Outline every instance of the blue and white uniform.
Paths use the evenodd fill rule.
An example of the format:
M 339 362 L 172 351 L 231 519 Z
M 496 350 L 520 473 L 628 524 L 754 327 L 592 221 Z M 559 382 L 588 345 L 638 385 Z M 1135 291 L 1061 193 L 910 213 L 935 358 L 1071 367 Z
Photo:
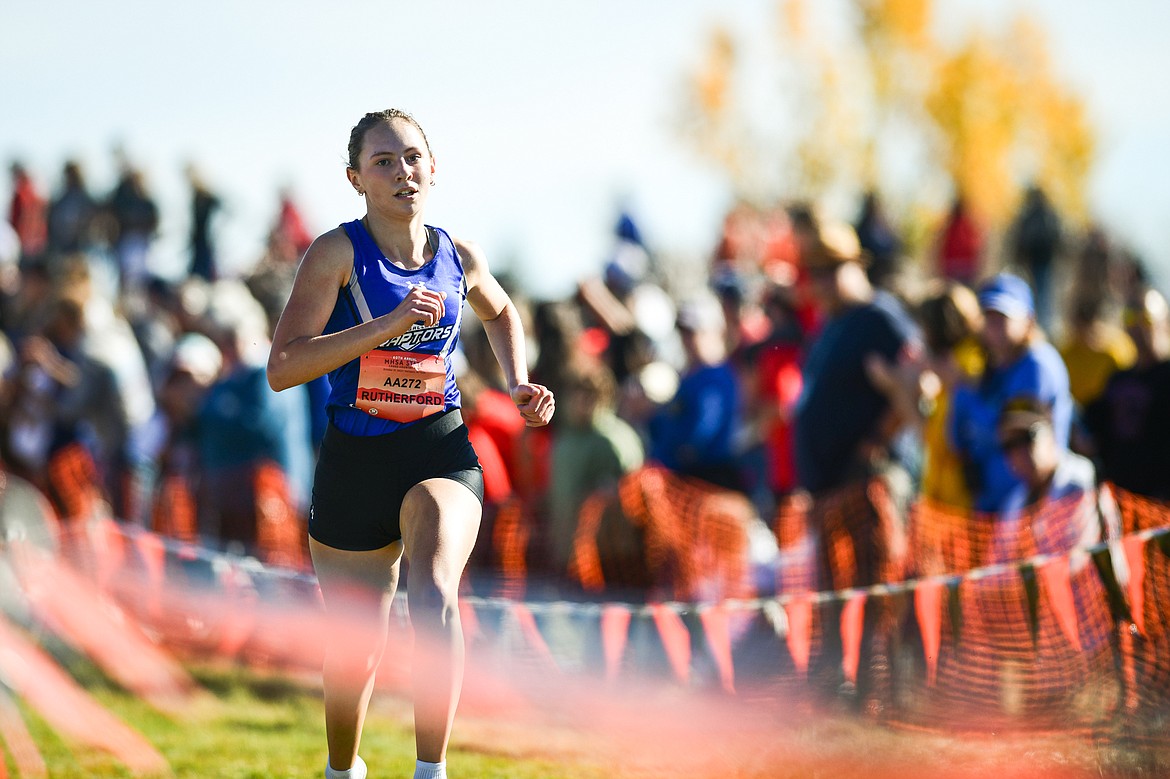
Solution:
M 457 347 L 466 288 L 463 266 L 450 236 L 440 228 L 427 227 L 428 234 L 436 239 L 434 258 L 418 269 L 404 270 L 385 257 L 359 219 L 342 225 L 354 246 L 354 263 L 350 279 L 339 292 L 337 302 L 324 330 L 325 334 L 339 332 L 388 313 L 398 306 L 413 287 L 421 285 L 430 290 L 446 292 L 445 312 L 441 320 L 430 328 L 416 323 L 404 334 L 381 345 L 364 358 L 392 357 L 408 354 L 432 357 L 436 365 L 441 360 L 442 376 L 430 375 L 429 379 L 434 394 L 441 393 L 441 399 L 432 397 L 438 410 L 448 411 L 460 407 L 460 398 L 450 360 Z M 394 431 L 412 422 L 407 413 L 394 420 L 384 412 L 374 413 L 359 407 L 358 390 L 364 359 L 358 358 L 331 372 L 329 378 L 332 389 L 326 406 L 330 421 L 342 431 L 352 435 L 377 435 Z M 388 390 L 396 390 L 393 377 L 382 379 Z M 419 398 L 418 394 L 394 393 Z
M 483 473 L 463 422 L 451 357 L 456 348 L 467 289 L 463 268 L 451 238 L 439 228 L 426 228 L 435 256 L 418 270 L 404 270 L 386 259 L 360 221 L 342 224 L 354 247 L 353 272 L 339 294 L 324 333 L 339 332 L 391 312 L 416 285 L 447 293 L 442 319 L 430 328 L 416 323 L 410 330 L 331 372 L 327 412 L 330 422 L 323 439 L 315 474 L 308 527 L 311 537 L 331 547 L 355 551 L 379 549 L 401 539 L 400 512 L 405 495 L 418 483 L 439 477 L 464 484 L 483 504 Z

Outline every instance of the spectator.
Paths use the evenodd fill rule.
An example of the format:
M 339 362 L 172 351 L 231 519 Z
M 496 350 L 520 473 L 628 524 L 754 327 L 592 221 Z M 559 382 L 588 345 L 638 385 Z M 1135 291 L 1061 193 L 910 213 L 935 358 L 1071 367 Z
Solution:
M 120 483 L 127 430 L 123 404 L 114 372 L 106 364 L 91 357 L 84 347 L 86 331 L 84 305 L 78 297 L 58 294 L 50 303 L 43 332 L 26 337 L 18 346 L 22 362 L 8 401 L 5 461 L 18 473 L 44 490 L 51 498 L 61 516 L 73 519 L 90 519 L 92 510 L 110 514 L 109 486 Z M 53 464 L 67 462 L 69 466 L 58 469 Z
M 4 324 L 9 307 L 18 293 L 20 281 L 21 242 L 16 230 L 6 222 L 0 222 L 0 325 Z
M 865 194 L 860 214 L 854 226 L 862 249 L 871 258 L 866 270 L 872 286 L 887 289 L 899 269 L 897 265 L 902 242 L 889 222 L 879 195 L 871 190 Z
M 962 461 L 946 432 L 954 396 L 960 386 L 969 386 L 977 382 L 984 369 L 984 356 L 978 340 L 982 326 L 982 316 L 975 293 L 965 286 L 956 282 L 941 282 L 936 290 L 929 293 L 919 306 L 918 317 L 922 325 L 929 369 L 938 380 L 937 391 L 923 427 L 923 455 L 920 490 L 921 496 L 940 505 L 956 508 L 971 508 L 974 501 L 963 476 Z
M 1103 540 L 1116 540 L 1120 534 L 1120 523 L 1115 513 L 1099 510 L 1094 467 L 1088 459 L 1073 453 L 1060 444 L 1049 408 L 1033 396 L 1025 396 L 1007 401 L 997 424 L 998 443 L 1018 481 L 1005 500 L 999 517 L 995 524 L 990 564 L 1014 562 L 1037 554 L 1064 555 L 1075 549 L 1085 549 Z M 1073 560 L 1074 572 L 1088 562 Z
M 792 238 L 798 262 L 796 279 L 794 279 L 797 295 L 795 308 L 800 329 L 807 336 L 811 337 L 818 333 L 823 323 L 822 305 L 813 291 L 807 264 L 803 261 L 806 256 L 814 256 L 819 250 L 819 238 L 818 221 L 811 206 L 800 201 L 791 205 L 788 210 Z
M 7 219 L 17 233 L 21 249 L 20 259 L 23 264 L 40 259 L 47 246 L 47 204 L 44 198 L 38 191 L 29 173 L 20 162 L 13 162 L 11 166 L 12 195 L 8 206 Z
M 197 333 L 184 334 L 174 345 L 157 391 L 156 411 L 133 440 L 130 454 L 132 477 L 130 508 L 123 517 L 162 533 L 193 542 L 197 535 L 197 512 L 195 502 L 201 470 L 196 423 L 198 411 L 208 390 L 218 377 L 222 364 L 220 351 L 208 337 Z
M 818 543 L 823 590 L 901 580 L 904 571 L 906 547 L 904 521 L 898 510 L 909 501 L 910 477 L 894 450 L 894 434 L 902 425 L 901 404 L 890 403 L 891 386 L 875 384 L 869 367 L 872 363 L 893 364 L 899 369 L 912 365 L 919 350 L 916 327 L 893 296 L 873 289 L 865 272 L 866 257 L 862 252 L 854 229 L 846 224 L 818 224 L 815 240 L 802 255 L 810 290 L 824 311 L 825 321 L 804 362 L 802 391 L 795 410 L 795 451 L 799 485 L 812 496 L 807 522 Z M 893 617 L 886 608 L 868 609 L 863 634 L 863 654 L 869 661 L 858 672 L 855 701 L 877 714 L 880 669 L 888 668 L 888 638 Z M 836 693 L 842 681 L 840 635 L 830 630 L 812 676 L 821 689 Z M 825 619 L 832 620 L 840 605 L 833 603 Z
M 531 454 L 524 449 L 524 441 L 528 430 L 523 420 L 515 412 L 515 406 L 509 394 L 490 384 L 473 368 L 469 365 L 459 373 L 460 391 L 463 398 L 463 414 L 466 424 L 479 435 L 490 438 L 490 448 L 499 453 L 505 472 L 500 480 L 510 495 L 516 481 L 522 478 L 521 461 Z M 488 487 L 489 476 L 485 466 L 485 497 L 494 491 Z
M 149 420 L 155 410 L 153 388 L 144 354 L 131 326 L 122 313 L 123 309 L 95 289 L 88 264 L 71 257 L 63 267 L 74 275 L 70 282 L 77 297 L 84 305 L 86 335 L 84 347 L 87 355 L 109 367 L 113 374 L 117 388 L 115 397 L 122 407 L 117 414 L 126 427 L 116 449 L 111 449 L 106 488 L 114 509 L 120 516 L 125 510 L 124 478 L 128 443 Z
M 742 407 L 738 379 L 727 358 L 724 336 L 725 326 L 719 304 L 711 295 L 685 301 L 680 307 L 676 325 L 682 340 L 685 362 L 678 388 L 671 402 L 657 411 L 649 425 L 651 458 L 676 473 L 703 480 L 726 489 L 743 490 L 737 457 L 735 436 L 741 423 Z
M 726 350 L 730 360 L 738 368 L 743 366 L 749 355 L 769 334 L 771 324 L 760 303 L 760 278 L 756 275 L 731 272 L 715 274 L 711 281 L 711 287 L 719 300 L 725 324 Z
M 1043 189 L 1033 184 L 1027 190 L 1020 210 L 1009 232 L 1009 243 L 1012 259 L 1030 277 L 1036 296 L 1036 318 L 1045 330 L 1051 332 L 1054 322 L 1054 263 L 1061 244 L 1061 224 L 1060 219 Z
M 548 493 L 549 543 L 554 573 L 565 574 L 572 554 L 578 514 L 585 499 L 599 490 L 615 488 L 621 477 L 642 465 L 644 454 L 642 442 L 631 426 L 615 415 L 616 383 L 611 372 L 602 365 L 580 365 L 570 371 L 562 401 L 562 415 L 553 432 L 551 479 Z
M 542 302 L 534 307 L 534 335 L 537 345 L 532 373 L 540 383 L 546 386 L 557 395 L 561 394 L 570 366 L 583 357 L 582 347 L 586 330 L 581 308 L 572 300 Z
M 614 243 L 600 277 L 586 278 L 579 283 L 576 297 L 586 318 L 586 337 L 595 339 L 598 345 L 594 348 L 603 352 L 607 365 L 620 385 L 627 381 L 632 360 L 638 359 L 635 352 L 643 346 L 642 341 L 648 336 L 659 351 L 675 337 L 673 325 L 676 313 L 673 298 L 652 279 L 653 260 L 636 224 L 628 213 L 622 213 L 615 228 Z
M 143 172 L 124 161 L 121 176 L 109 200 L 107 207 L 113 220 L 114 235 L 114 246 L 118 268 L 120 292 L 136 296 L 140 293 L 148 275 L 150 250 L 159 226 L 160 219 L 157 204 L 147 188 Z
M 957 195 L 954 199 L 948 216 L 939 235 L 937 251 L 938 271 L 943 278 L 959 282 L 969 286 L 974 286 L 982 271 L 985 235 L 962 195 Z
M 637 431 L 644 444 L 648 445 L 650 437 L 650 423 L 659 408 L 670 402 L 678 390 L 679 378 L 678 368 L 665 358 L 657 342 L 639 329 L 634 331 L 629 350 L 626 355 L 625 380 L 618 385 L 617 414 Z
M 258 486 L 261 476 L 275 472 L 282 476 L 291 498 L 291 513 L 299 514 L 307 505 L 306 485 L 311 484 L 311 447 L 308 405 L 303 387 L 276 394 L 267 384 L 265 364 L 268 341 L 264 311 L 241 283 L 217 282 L 206 318 L 208 333 L 222 354 L 223 367 L 218 379 L 209 389 L 198 415 L 199 456 L 203 471 L 198 498 L 200 532 L 207 539 L 253 553 L 260 551 Z
M 1101 310 L 1103 304 L 1097 295 L 1073 299 L 1067 331 L 1059 350 L 1069 373 L 1070 390 L 1078 408 L 1083 408 L 1100 394 L 1112 373 L 1130 367 L 1136 358 L 1134 343 L 1126 333 L 1103 316 Z
M 177 341 L 182 334 L 177 313 L 179 306 L 179 295 L 178 286 L 157 276 L 149 277 L 144 286 L 144 295 L 139 306 L 128 308 L 128 321 L 143 356 L 152 387 L 157 390 L 162 384 L 171 367 L 169 362 Z
M 826 320 L 822 331 L 810 347 L 805 363 L 803 388 L 796 409 L 796 459 L 800 486 L 815 496 L 870 479 L 878 467 L 898 467 L 893 460 L 889 398 L 868 378 L 865 362 L 872 353 L 891 361 L 909 361 L 919 349 L 917 329 L 902 307 L 890 294 L 874 290 L 863 269 L 867 258 L 862 253 L 854 231 L 849 225 L 831 224 L 820 229 L 817 246 L 803 258 L 814 295 L 824 310 Z
M 792 420 L 802 383 L 801 364 L 803 357 L 803 341 L 797 320 L 793 290 L 789 286 L 769 285 L 763 296 L 763 310 L 769 322 L 770 329 L 766 338 L 747 352 L 740 364 L 745 392 L 745 408 L 749 417 L 746 423 L 751 440 L 761 442 L 764 460 L 764 486 L 769 494 L 767 502 L 757 495 L 755 501 L 762 517 L 771 516 L 774 510 L 797 486 L 795 458 L 793 448 Z
M 991 278 L 980 287 L 978 298 L 984 316 L 983 339 L 987 362 L 979 381 L 971 386 L 960 386 L 955 395 L 950 427 L 952 441 L 963 458 L 968 487 L 975 497 L 975 509 L 987 512 L 1001 512 L 1009 495 L 1020 483 L 1010 469 L 996 437 L 996 424 L 1008 398 L 1031 397 L 1052 410 L 1052 423 L 1059 446 L 1068 447 L 1072 413 L 1072 398 L 1069 391 L 1068 374 L 1058 352 L 1045 340 L 1036 322 L 1032 293 L 1028 283 L 1019 276 L 1004 273 Z
M 40 262 L 35 262 L 17 267 L 17 276 L 11 295 L 5 299 L 0 322 L 5 332 L 14 343 L 20 343 L 26 336 L 39 333 L 45 322 L 49 308 L 48 303 L 54 294 L 55 282 L 47 264 Z
M 313 235 L 307 227 L 303 216 L 295 201 L 291 190 L 287 188 L 282 188 L 279 193 L 278 216 L 273 229 L 282 239 L 290 245 L 295 256 L 294 263 L 298 262 L 307 250 L 313 239 Z
M 211 189 L 199 169 L 191 163 L 185 170 L 191 191 L 191 209 L 190 260 L 187 274 L 211 282 L 218 278 L 218 264 L 217 249 L 212 226 L 215 214 L 221 210 L 223 205 L 221 199 Z
M 1087 231 L 1076 257 L 1076 263 L 1071 281 L 1071 297 L 1073 301 L 1085 301 L 1096 306 L 1100 309 L 1106 309 L 1119 301 L 1116 288 L 1121 264 L 1119 254 L 1115 249 L 1105 229 L 1098 225 L 1091 225 Z
M 88 190 L 80 163 L 72 159 L 64 164 L 62 187 L 50 203 L 47 219 L 48 250 L 56 256 L 88 250 L 93 242 L 98 210 L 98 205 Z
M 1124 318 L 1126 329 L 1136 348 L 1136 361 L 1132 368 L 1113 373 L 1099 397 L 1085 408 L 1084 422 L 1091 440 L 1091 450 L 1099 463 L 1102 477 L 1129 491 L 1164 500 L 1170 500 L 1170 308 L 1160 293 L 1150 288 L 1127 307 Z

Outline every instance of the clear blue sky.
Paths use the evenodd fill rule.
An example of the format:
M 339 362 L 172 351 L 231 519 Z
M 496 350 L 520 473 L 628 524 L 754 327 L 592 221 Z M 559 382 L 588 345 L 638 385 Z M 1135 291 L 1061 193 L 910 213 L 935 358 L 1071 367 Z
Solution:
M 157 3 L 135 0 L 112 3 L 0 0 L 0 156 L 24 158 L 45 186 L 57 186 L 59 166 L 68 155 L 82 159 L 95 190 L 111 185 L 113 144 L 120 141 L 145 170 L 165 209 L 159 269 L 173 268 L 182 254 L 187 224 L 184 163 L 195 160 L 231 206 L 219 226 L 230 266 L 251 264 L 274 213 L 277 187 L 291 185 L 316 231 L 360 215 L 360 202 L 343 178 L 347 131 L 365 111 L 396 105 L 416 114 L 429 134 L 439 167 L 429 220 L 484 245 L 495 266 L 520 271 L 535 294 L 562 295 L 577 278 L 598 268 L 609 246 L 609 231 L 619 202 L 628 202 L 654 245 L 674 251 L 708 252 L 731 194 L 723 179 L 678 142 L 669 121 L 684 73 L 694 65 L 706 31 L 716 20 L 747 36 L 771 26 L 774 0 L 593 0 L 578 4 L 532 0 L 401 2 L 266 0 Z M 1087 97 L 1103 143 L 1091 190 L 1095 212 L 1140 247 L 1159 270 L 1170 264 L 1170 91 L 1156 85 L 1170 68 L 1169 11 L 1161 1 L 938 0 L 939 25 L 954 31 L 974 22 L 993 28 L 1015 9 L 1028 8 L 1049 32 L 1057 69 Z

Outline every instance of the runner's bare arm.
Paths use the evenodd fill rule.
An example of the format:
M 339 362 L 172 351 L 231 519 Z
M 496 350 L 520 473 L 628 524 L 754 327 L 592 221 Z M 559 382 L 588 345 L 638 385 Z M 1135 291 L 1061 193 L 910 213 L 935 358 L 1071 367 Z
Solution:
M 319 237 L 308 250 L 298 270 L 291 294 L 275 330 L 266 371 L 270 385 L 277 392 L 307 382 L 341 366 L 388 340 L 403 334 L 418 320 L 431 325 L 443 316 L 444 294 L 416 287 L 393 312 L 331 335 L 322 334 L 336 303 L 337 291 L 347 283 L 353 268 L 353 248 L 343 230 L 338 228 Z
M 500 365 L 511 392 L 512 398 L 529 426 L 540 426 L 550 422 L 554 409 L 554 399 L 547 387 L 529 382 L 523 328 L 518 311 L 504 289 L 490 272 L 482 252 L 476 244 L 455 240 L 455 244 L 464 268 L 468 289 L 468 302 L 482 323 L 495 356 Z

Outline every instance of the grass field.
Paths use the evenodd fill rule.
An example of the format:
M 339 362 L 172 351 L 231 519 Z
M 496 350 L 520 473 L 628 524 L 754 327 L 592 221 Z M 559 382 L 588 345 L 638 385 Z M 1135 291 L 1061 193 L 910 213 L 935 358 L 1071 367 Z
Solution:
M 506 702 L 472 703 L 461 710 L 448 760 L 453 778 L 544 779 L 648 779 L 655 777 L 736 777 L 740 779 L 970 777 L 1049 779 L 1165 776 L 1167 767 L 1114 747 L 1100 747 L 1082 738 L 992 735 L 975 738 L 892 731 L 850 716 L 817 714 L 792 702 L 756 703 L 667 686 L 601 690 L 598 684 L 552 688 L 529 679 L 524 692 L 534 703 L 512 709 Z M 190 671 L 210 694 L 177 717 L 166 717 L 115 686 L 87 661 L 74 657 L 64 659 L 69 670 L 102 704 L 140 732 L 165 756 L 178 779 L 305 779 L 322 776 L 324 737 L 320 691 L 313 678 L 296 679 L 229 666 L 195 665 Z M 374 699 L 362 749 L 373 777 L 409 777 L 414 766 L 410 706 L 402 697 L 381 692 Z M 129 777 L 130 772 L 106 754 L 68 745 L 28 708 L 21 709 L 49 768 L 49 777 Z M 18 776 L 9 760 L 8 776 Z

